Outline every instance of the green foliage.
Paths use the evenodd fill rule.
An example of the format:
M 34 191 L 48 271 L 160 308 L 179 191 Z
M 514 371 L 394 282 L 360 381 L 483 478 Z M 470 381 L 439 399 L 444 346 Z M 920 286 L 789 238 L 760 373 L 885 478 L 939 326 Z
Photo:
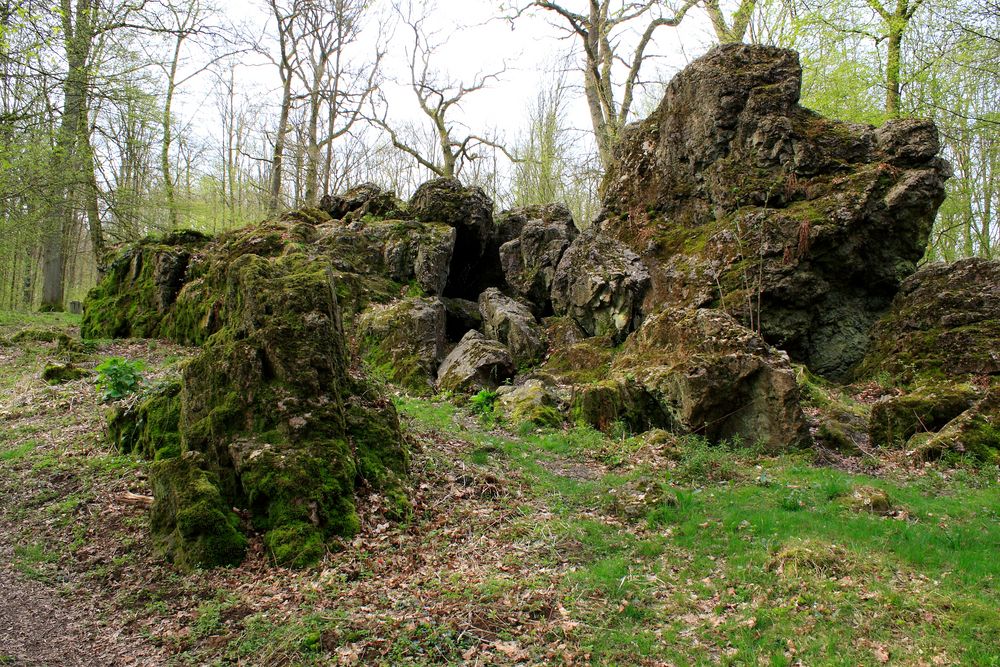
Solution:
M 143 381 L 142 371 L 145 370 L 145 364 L 140 360 L 130 361 L 120 357 L 111 357 L 106 359 L 95 368 L 98 374 L 96 384 L 101 396 L 101 401 L 105 402 L 117 400 L 136 392 L 142 387 Z
M 487 389 L 483 389 L 469 399 L 470 408 L 474 414 L 478 415 L 484 424 L 491 425 L 496 422 L 495 405 L 498 396 L 497 392 Z

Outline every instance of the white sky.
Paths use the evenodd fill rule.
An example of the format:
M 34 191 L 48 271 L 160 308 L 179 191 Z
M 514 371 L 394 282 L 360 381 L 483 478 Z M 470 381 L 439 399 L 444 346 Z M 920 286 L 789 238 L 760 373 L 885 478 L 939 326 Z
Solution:
M 560 19 L 552 13 L 539 10 L 518 20 L 512 30 L 510 22 L 496 18 L 502 14 L 501 0 L 438 0 L 427 24 L 444 44 L 431 63 L 446 78 L 468 82 L 478 73 L 499 70 L 506 61 L 507 69 L 500 81 L 467 97 L 455 118 L 479 133 L 493 131 L 511 143 L 525 126 L 529 108 L 541 87 L 570 52 L 576 55 L 571 62 L 580 63 L 578 39 L 568 39 L 550 23 Z M 643 69 L 643 79 L 664 82 L 712 43 L 711 27 L 703 13 L 691 11 L 679 28 L 659 27 L 647 52 L 655 56 Z M 423 121 L 412 92 L 406 85 L 408 78 L 406 51 L 412 40 L 404 27 L 397 27 L 389 48 L 383 92 L 389 100 L 391 117 L 399 121 Z M 276 68 L 258 54 L 242 55 L 236 75 L 241 90 L 252 101 L 264 103 L 275 111 L 281 96 Z M 218 120 L 211 97 L 212 77 L 204 74 L 180 88 L 175 108 L 178 116 L 209 135 L 218 131 Z M 264 30 L 269 37 L 275 32 L 264 0 L 217 0 L 232 21 L 253 26 L 258 34 Z M 566 118 L 571 126 L 589 131 L 591 126 L 579 86 L 583 78 L 579 70 L 568 72 L 566 82 L 574 87 Z M 390 16 L 387 0 L 373 0 L 370 16 Z M 565 0 L 564 4 L 574 11 L 585 11 L 587 0 Z M 192 48 L 186 66 L 193 69 L 205 56 Z M 630 48 L 637 39 L 637 34 L 626 34 L 623 41 Z M 372 39 L 380 26 L 373 20 L 368 39 Z M 642 95 L 638 92 L 635 108 L 642 108 Z M 645 23 L 636 22 L 635 31 L 645 28 Z M 624 77 L 624 69 L 617 75 L 618 82 Z

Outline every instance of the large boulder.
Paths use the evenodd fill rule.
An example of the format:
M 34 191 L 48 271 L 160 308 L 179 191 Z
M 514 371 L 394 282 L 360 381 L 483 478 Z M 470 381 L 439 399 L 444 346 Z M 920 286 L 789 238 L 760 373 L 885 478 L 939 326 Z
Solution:
M 588 335 L 597 336 L 610 335 L 619 341 L 640 324 L 643 296 L 649 284 L 649 274 L 639 257 L 619 241 L 590 229 L 576 238 L 562 256 L 552 280 L 551 299 L 555 314 L 572 318 Z
M 200 352 L 184 366 L 179 389 L 145 397 L 133 413 L 122 415 L 115 434 L 121 446 L 161 460 L 152 468 L 154 541 L 167 557 L 184 566 L 209 566 L 234 563 L 246 547 L 231 507 L 246 507 L 273 560 L 284 565 L 307 565 L 325 553 L 327 541 L 336 535 L 350 535 L 359 528 L 356 506 L 363 489 L 377 489 L 390 500 L 392 513 L 403 515 L 408 507 L 401 488 L 409 455 L 392 405 L 350 364 L 338 294 L 357 294 L 358 285 L 375 285 L 365 298 L 388 297 L 402 287 L 389 278 L 343 273 L 329 246 L 317 242 L 338 227 L 325 213 L 306 210 L 208 239 L 187 236 L 178 240 L 176 248 L 148 240 L 126 249 L 113 264 L 115 268 L 90 295 L 85 308 L 85 336 L 142 335 L 202 346 Z M 194 245 L 175 298 L 160 313 L 155 272 L 143 273 L 147 260 L 174 255 Z
M 454 227 L 457 233 L 450 269 L 448 284 L 444 294 L 451 297 L 475 298 L 482 289 L 495 282 L 495 276 L 484 275 L 483 256 L 493 229 L 493 202 L 481 188 L 464 186 L 455 178 L 439 178 L 427 182 L 418 187 L 409 201 L 409 213 L 419 221 L 427 223 L 441 223 Z
M 514 376 L 516 367 L 506 347 L 497 341 L 487 338 L 477 331 L 468 332 L 443 361 L 438 372 L 438 386 L 440 390 L 464 393 L 469 393 L 482 389 L 495 389 L 506 380 Z
M 936 432 L 921 432 L 911 437 L 907 444 L 907 449 L 912 451 L 918 458 L 926 460 L 936 458 L 949 451 L 962 455 L 970 456 L 980 461 L 995 464 L 1000 462 L 1000 386 L 995 386 L 978 402 Z
M 500 341 L 507 347 L 515 364 L 519 367 L 531 366 L 541 361 L 547 350 L 545 331 L 537 322 L 529 308 L 523 304 L 503 294 L 496 288 L 491 288 L 484 291 L 479 298 L 479 307 L 483 323 L 483 331 L 487 337 Z
M 891 121 L 881 128 L 830 121 L 798 105 L 802 72 L 795 52 L 765 46 L 727 45 L 716 47 L 676 76 L 668 85 L 663 101 L 649 118 L 626 129 L 604 181 L 605 198 L 599 228 L 640 255 L 652 276 L 644 311 L 692 306 L 723 308 L 818 373 L 842 378 L 865 353 L 872 324 L 887 310 L 902 281 L 913 272 L 923 254 L 950 169 L 937 155 L 939 148 L 935 126 L 926 120 Z
M 924 376 L 959 379 L 971 375 L 1000 375 L 1000 262 L 973 258 L 960 260 L 950 264 L 938 263 L 927 265 L 904 282 L 889 311 L 873 330 L 871 349 L 855 373 L 859 379 L 884 374 L 897 381 L 912 382 Z
M 499 257 L 506 283 L 513 292 L 530 303 L 537 315 L 549 314 L 552 309 L 550 295 L 556 269 L 565 251 L 577 234 L 571 213 L 565 205 L 555 204 L 546 206 L 533 206 L 507 211 L 499 217 L 497 226 L 512 237 L 499 247 Z
M 434 389 L 436 372 L 443 357 L 446 338 L 446 305 L 438 298 L 407 298 L 385 305 L 377 305 L 364 312 L 358 319 L 356 335 L 363 357 L 379 374 L 404 388 L 419 394 L 428 394 Z
M 786 354 L 773 348 L 726 313 L 710 309 L 664 310 L 646 319 L 642 327 L 630 337 L 612 365 L 613 375 L 632 379 L 653 397 L 670 419 L 666 427 L 675 431 L 699 434 L 713 441 L 736 437 L 748 444 L 760 443 L 772 452 L 808 444 L 808 428 L 799 403 L 799 393 L 795 375 Z
M 367 217 L 386 218 L 397 218 L 406 217 L 405 204 L 397 198 L 394 192 L 384 190 L 377 185 L 370 183 L 364 183 L 337 195 L 326 194 L 321 198 L 318 208 L 326 213 L 335 220 L 353 219 L 362 220 Z

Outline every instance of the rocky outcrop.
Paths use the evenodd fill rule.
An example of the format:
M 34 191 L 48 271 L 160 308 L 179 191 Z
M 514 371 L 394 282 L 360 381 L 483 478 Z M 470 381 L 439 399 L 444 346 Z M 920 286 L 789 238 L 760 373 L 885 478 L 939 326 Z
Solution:
M 483 190 L 477 187 L 465 187 L 456 179 L 440 178 L 426 182 L 417 189 L 409 201 L 409 213 L 418 221 L 430 223 L 442 223 L 454 228 L 457 233 L 450 269 L 448 285 L 444 293 L 448 297 L 476 298 L 481 290 L 496 283 L 495 269 L 484 273 L 484 253 L 493 230 L 493 203 Z
M 479 296 L 479 307 L 483 323 L 483 333 L 488 337 L 501 342 L 507 347 L 516 366 L 527 367 L 538 363 L 544 357 L 547 347 L 544 329 L 536 321 L 530 310 L 523 304 L 502 294 L 497 288 L 489 288 Z
M 599 225 L 603 233 L 627 244 L 646 264 L 652 278 L 644 309 L 712 306 L 726 310 L 818 373 L 835 378 L 845 376 L 867 349 L 870 327 L 888 308 L 902 281 L 912 273 L 924 252 L 937 207 L 943 199 L 949 166 L 938 157 L 937 131 L 929 121 L 895 120 L 879 129 L 827 120 L 798 105 L 801 71 L 795 52 L 764 46 L 724 45 L 714 49 L 673 78 L 658 109 L 648 119 L 627 128 L 605 180 L 604 210 Z
M 487 338 L 477 331 L 469 331 L 443 361 L 438 372 L 438 386 L 440 390 L 467 393 L 486 388 L 494 389 L 507 379 L 514 376 L 516 367 L 506 347 L 497 341 Z
M 414 393 L 426 395 L 434 389 L 437 368 L 444 356 L 446 337 L 446 305 L 438 298 L 407 298 L 385 305 L 375 305 L 358 318 L 356 335 L 363 357 L 381 376 Z
M 560 398 L 552 388 L 539 379 L 530 379 L 517 386 L 502 387 L 497 391 L 496 412 L 508 423 L 514 426 L 519 426 L 525 423 L 541 427 L 557 427 L 565 420 L 560 410 L 561 402 Z
M 544 316 L 552 311 L 550 296 L 556 269 L 565 251 L 577 234 L 572 215 L 564 205 L 556 204 L 544 206 L 530 206 L 504 212 L 497 220 L 497 226 L 506 241 L 500 246 L 498 252 L 505 280 L 511 291 L 531 304 L 536 315 Z
M 327 194 L 321 198 L 318 208 L 326 213 L 335 220 L 363 220 L 367 217 L 395 219 L 406 217 L 405 204 L 397 198 L 394 192 L 387 191 L 372 183 L 367 183 L 355 187 L 337 195 Z
M 769 346 L 758 336 L 721 311 L 708 309 L 668 310 L 649 317 L 640 329 L 628 339 L 621 353 L 612 364 L 613 373 L 630 376 L 653 397 L 670 418 L 666 427 L 671 430 L 702 435 L 712 441 L 736 437 L 748 444 L 760 443 L 772 452 L 807 444 L 809 440 L 808 430 L 799 403 L 798 385 L 787 355 Z
M 905 281 L 890 310 L 874 327 L 871 350 L 854 373 L 859 380 L 875 379 L 898 386 L 897 394 L 874 405 L 868 425 L 873 445 L 901 446 L 921 458 L 935 458 L 950 450 L 990 461 L 997 460 L 1000 449 L 1000 402 L 996 397 L 1000 379 L 1000 262 L 978 259 L 965 259 L 949 264 L 930 264 Z
M 639 257 L 621 243 L 592 229 L 580 235 L 564 253 L 557 267 L 552 282 L 551 299 L 555 314 L 567 316 L 575 321 L 588 335 L 597 336 L 609 335 L 619 341 L 637 327 L 641 319 L 641 307 L 644 294 L 649 284 L 649 275 Z
M 975 258 L 960 260 L 951 264 L 935 263 L 923 268 L 904 282 L 888 313 L 873 329 L 871 350 L 855 373 L 857 378 L 868 378 L 883 373 L 900 382 L 913 382 L 923 376 L 942 376 L 958 379 L 971 375 L 1000 375 L 1000 262 Z

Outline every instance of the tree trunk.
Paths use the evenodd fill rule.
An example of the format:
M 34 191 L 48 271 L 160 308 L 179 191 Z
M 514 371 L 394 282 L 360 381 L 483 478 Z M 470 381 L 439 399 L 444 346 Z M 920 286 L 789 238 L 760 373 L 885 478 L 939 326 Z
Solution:
M 886 74 L 886 89 L 885 110 L 887 117 L 896 118 L 900 113 L 900 85 L 901 63 L 901 52 L 903 33 L 902 27 L 892 24 L 889 29 Z M 901 20 L 894 17 L 894 21 Z

